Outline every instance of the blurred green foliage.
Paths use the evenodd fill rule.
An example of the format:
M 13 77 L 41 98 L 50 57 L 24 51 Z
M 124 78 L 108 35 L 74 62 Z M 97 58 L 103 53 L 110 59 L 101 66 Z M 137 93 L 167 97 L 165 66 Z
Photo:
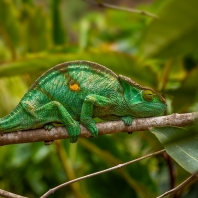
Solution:
M 194 111 L 198 109 L 197 101 L 198 97 L 198 47 L 198 14 L 197 10 L 198 4 L 197 0 L 182 1 L 178 0 L 154 1 L 152 3 L 140 5 L 136 8 L 147 10 L 158 15 L 160 19 L 153 19 L 143 16 L 126 12 L 107 9 L 96 9 L 83 1 L 76 0 L 75 4 L 72 0 L 47 0 L 43 1 L 23 0 L 0 0 L 0 117 L 6 115 L 15 107 L 34 80 L 46 70 L 62 62 L 82 59 L 97 62 L 111 69 L 116 73 L 126 75 L 139 83 L 153 88 L 161 92 L 166 98 L 168 105 L 167 114 L 175 112 L 180 113 Z M 134 159 L 162 148 L 156 137 L 148 131 L 135 133 L 131 136 L 120 134 L 100 137 L 96 140 L 80 139 L 76 145 L 69 144 L 68 140 L 57 142 L 46 148 L 42 143 L 36 143 L 6 146 L 0 148 L 0 188 L 18 194 L 29 197 L 39 197 L 49 189 L 71 179 L 104 169 L 117 164 Z M 163 156 L 156 156 L 115 171 L 82 181 L 59 190 L 49 197 L 75 197 L 79 198 L 122 197 L 126 198 L 130 197 L 152 198 L 169 189 L 170 182 L 167 163 Z M 177 184 L 179 183 L 190 174 L 175 163 L 173 164 Z M 197 197 L 197 190 L 193 186 L 186 192 L 185 196 Z

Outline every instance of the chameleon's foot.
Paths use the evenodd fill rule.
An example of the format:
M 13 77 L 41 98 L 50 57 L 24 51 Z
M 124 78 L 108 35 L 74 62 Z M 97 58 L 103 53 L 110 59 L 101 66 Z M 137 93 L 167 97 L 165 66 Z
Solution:
M 67 127 L 66 126 L 66 130 L 67 130 L 69 135 L 70 143 L 74 143 L 77 142 L 78 138 L 80 134 L 80 125 L 77 121 L 74 125 Z
M 49 131 L 54 127 L 53 124 L 49 123 L 44 125 L 45 130 L 48 130 Z M 49 145 L 53 143 L 55 141 L 52 140 L 48 140 L 50 141 L 44 141 L 45 146 L 46 145 Z
M 49 130 L 48 131 L 52 129 L 54 126 L 53 124 L 49 123 L 44 125 L 45 130 Z
M 50 145 L 55 141 L 52 140 L 48 140 L 50 141 L 44 141 L 44 145 Z
M 98 138 L 98 128 L 97 128 L 95 123 L 90 124 L 88 127 L 87 127 L 90 132 L 91 132 L 92 136 L 94 139 L 97 138 Z
M 133 120 L 131 116 L 125 116 L 121 118 L 122 120 L 125 124 L 126 125 L 128 126 L 131 125 Z
M 95 138 L 99 137 L 98 136 L 98 128 L 97 128 L 95 120 L 91 119 L 93 120 L 89 120 L 89 123 L 88 121 L 83 123 L 84 126 L 88 129 L 92 136 L 90 137 Z

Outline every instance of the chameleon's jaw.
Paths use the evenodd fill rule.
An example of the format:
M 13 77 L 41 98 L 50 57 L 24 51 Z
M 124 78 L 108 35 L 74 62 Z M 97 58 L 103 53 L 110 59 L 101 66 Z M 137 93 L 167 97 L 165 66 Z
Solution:
M 150 114 L 154 114 L 150 116 L 156 116 L 161 115 L 166 111 L 167 107 L 166 103 L 153 103 L 149 105 L 149 107 L 152 113 Z
M 167 105 L 163 103 L 141 103 L 137 104 L 131 107 L 131 110 L 134 117 L 151 117 L 163 115 L 163 114 L 165 111 L 167 107 Z
M 164 104 L 160 104 L 161 112 L 163 112 L 159 115 L 161 115 L 165 112 L 167 108 L 167 104 L 166 103 Z

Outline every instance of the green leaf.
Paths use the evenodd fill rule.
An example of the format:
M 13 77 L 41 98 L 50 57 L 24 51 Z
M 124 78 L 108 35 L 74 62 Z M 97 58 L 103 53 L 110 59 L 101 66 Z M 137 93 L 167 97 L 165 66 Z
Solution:
M 158 83 L 157 79 L 157 75 L 148 67 L 139 64 L 135 58 L 131 56 L 127 55 L 123 53 L 102 52 L 98 53 L 88 52 L 87 53 L 69 54 L 57 54 L 37 55 L 31 57 L 26 59 L 8 63 L 1 65 L 0 70 L 0 77 L 16 75 L 27 73 L 31 73 L 35 72 L 40 73 L 44 72 L 48 69 L 58 64 L 69 61 L 80 60 L 86 60 L 95 62 L 103 65 L 111 69 L 117 74 L 122 74 L 132 78 L 135 81 L 143 85 L 157 87 Z
M 143 56 L 147 58 L 149 57 L 153 57 L 168 58 L 182 55 L 190 52 L 197 49 L 198 43 L 198 27 L 197 22 L 198 14 L 197 10 L 198 4 L 198 0 L 189 0 L 188 2 L 179 0 L 167 0 L 157 14 L 160 19 L 154 20 L 150 23 L 141 40 L 141 49 L 140 51 Z
M 60 8 L 62 5 L 63 1 L 61 0 L 51 0 L 51 4 L 50 5 L 52 14 L 51 14 L 53 26 L 52 33 L 54 44 L 59 45 L 65 43 L 66 37 L 65 39 L 66 34 L 64 29 L 61 16 L 62 12 L 61 12 Z
M 192 128 L 192 127 L 188 130 L 187 130 L 183 128 L 168 126 L 164 126 L 166 127 L 155 127 L 150 129 L 151 132 L 153 132 L 165 148 L 168 154 L 181 166 L 186 170 L 191 173 L 197 172 L 198 168 L 198 151 L 197 153 L 198 147 L 198 133 L 195 127 Z
M 20 15 L 22 28 L 23 32 L 23 45 L 24 51 L 35 52 L 46 50 L 50 48 L 52 44 L 51 32 L 52 30 L 51 23 L 49 15 L 47 15 L 42 7 L 36 7 L 32 8 L 33 6 L 29 5 L 24 5 L 21 9 Z
M 198 95 L 197 87 L 198 81 L 197 77 L 198 75 L 198 67 L 187 73 L 186 77 L 181 84 L 181 86 L 177 89 L 167 90 L 167 93 L 173 96 L 172 103 L 172 107 L 173 105 L 174 112 L 184 112 L 189 111 L 189 107 L 193 106 L 194 103 L 197 103 Z M 191 109 L 190 111 L 192 111 Z
M 17 58 L 16 57 L 16 50 L 15 48 L 20 45 L 21 37 L 20 38 L 21 31 L 20 26 L 18 18 L 19 18 L 19 13 L 17 9 L 14 6 L 11 0 L 1 0 L 0 3 L 0 38 L 2 38 L 5 44 L 8 48 L 9 49 L 13 59 Z
M 12 76 L 14 77 L 6 78 L 1 78 L 0 81 L 0 117 L 4 116 L 9 113 L 10 113 L 10 111 L 14 109 L 27 90 L 28 88 L 21 77 L 17 76 Z

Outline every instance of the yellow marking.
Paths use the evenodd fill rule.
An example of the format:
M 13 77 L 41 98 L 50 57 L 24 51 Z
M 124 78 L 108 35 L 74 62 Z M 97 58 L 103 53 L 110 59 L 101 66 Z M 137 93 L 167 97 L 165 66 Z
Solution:
M 80 89 L 79 85 L 77 84 L 73 84 L 69 85 L 69 88 L 74 91 L 79 91 Z

